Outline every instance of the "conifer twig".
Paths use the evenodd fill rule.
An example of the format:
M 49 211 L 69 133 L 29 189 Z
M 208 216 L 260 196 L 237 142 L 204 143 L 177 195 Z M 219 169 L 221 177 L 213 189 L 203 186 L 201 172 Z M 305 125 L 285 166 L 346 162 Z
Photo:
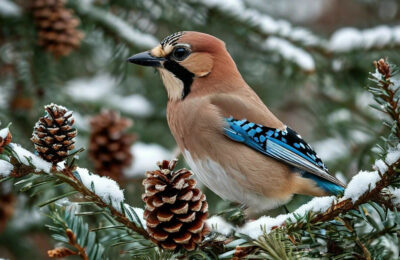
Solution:
M 74 251 L 70 249 L 65 247 L 61 247 L 55 248 L 51 250 L 48 250 L 48 256 L 51 258 L 62 258 L 73 255 L 78 255 L 84 260 L 89 260 L 89 258 L 86 252 L 85 248 L 82 247 L 77 241 L 76 236 L 72 230 L 68 228 L 65 231 L 65 232 L 68 238 L 68 243 L 78 251 Z
M 354 202 L 350 199 L 343 200 L 333 205 L 324 212 L 317 215 L 311 220 L 311 223 L 315 223 L 323 221 L 331 220 L 340 214 L 350 210 L 355 209 L 360 205 L 376 198 L 382 197 L 380 195 L 383 188 L 387 187 L 391 182 L 397 173 L 397 169 L 400 163 L 400 159 L 396 161 L 396 162 L 389 166 L 387 171 L 381 176 L 381 180 L 377 182 L 375 187 L 361 196 L 358 200 Z M 390 80 L 392 73 L 390 66 L 383 58 L 378 61 L 375 61 L 374 64 L 377 70 L 382 75 L 382 79 L 379 82 L 381 88 L 386 93 L 378 96 L 390 105 L 384 107 L 385 111 L 392 119 L 396 125 L 396 129 L 395 130 L 397 138 L 400 139 L 400 110 L 398 106 L 399 101 L 396 97 L 397 88 L 390 88 L 393 84 Z
M 98 206 L 102 208 L 107 208 L 115 219 L 122 224 L 133 231 L 147 238 L 148 238 L 148 234 L 146 230 L 138 226 L 134 223 L 129 220 L 124 214 L 116 209 L 111 205 L 106 203 L 94 192 L 90 190 L 81 183 L 75 176 L 71 167 L 65 167 L 62 171 L 56 170 L 52 172 L 52 175 L 59 180 L 67 184 L 77 191 L 83 195 L 85 199 L 94 203 Z M 47 175 L 49 174 L 42 171 L 37 171 L 32 164 L 30 167 L 19 162 L 17 158 L 11 156 L 11 161 L 14 166 L 14 169 L 10 175 L 12 177 L 18 178 L 23 177 L 31 173 Z

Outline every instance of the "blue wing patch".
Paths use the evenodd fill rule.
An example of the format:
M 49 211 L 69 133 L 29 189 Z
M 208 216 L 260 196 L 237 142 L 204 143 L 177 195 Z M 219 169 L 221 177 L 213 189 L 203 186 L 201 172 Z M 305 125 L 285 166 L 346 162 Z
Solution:
M 234 141 L 241 142 L 262 153 L 278 160 L 285 162 L 290 165 L 302 170 L 305 172 L 304 177 L 311 178 L 312 175 L 316 175 L 312 179 L 316 181 L 324 189 L 335 194 L 338 193 L 329 188 L 324 188 L 330 186 L 325 184 L 326 180 L 332 183 L 335 187 L 340 186 L 341 190 L 343 190 L 343 184 L 328 173 L 328 170 L 322 161 L 311 147 L 294 131 L 288 127 L 284 130 L 272 128 L 250 122 L 245 119 L 237 120 L 231 117 L 226 119 L 229 126 L 224 129 L 225 134 Z M 317 180 L 320 180 L 320 184 Z

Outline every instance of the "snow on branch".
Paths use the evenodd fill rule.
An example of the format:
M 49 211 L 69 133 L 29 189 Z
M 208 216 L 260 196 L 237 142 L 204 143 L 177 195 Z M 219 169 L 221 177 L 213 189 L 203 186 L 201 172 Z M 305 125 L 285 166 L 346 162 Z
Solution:
M 357 201 L 361 196 L 370 190 L 375 188 L 377 182 L 382 179 L 381 178 L 378 172 L 379 171 L 360 171 L 357 175 L 353 176 L 353 177 L 347 186 L 344 193 L 343 199 L 351 199 L 353 203 Z
M 211 231 L 219 233 L 225 236 L 227 236 L 231 234 L 234 230 L 234 229 L 233 225 L 232 225 L 226 221 L 220 216 L 212 216 L 212 217 L 206 220 L 207 225 L 211 228 Z
M 305 46 L 309 46 L 320 45 L 322 40 L 307 29 L 298 27 L 293 27 L 288 21 L 282 20 L 277 20 L 268 15 L 262 13 L 254 9 L 247 8 L 245 5 L 243 0 L 229 0 L 225 1 L 213 0 L 197 0 L 194 2 L 200 3 L 210 8 L 214 8 L 218 9 L 223 13 L 231 13 L 238 19 L 244 22 L 250 21 L 260 29 L 263 34 L 276 36 L 288 39 L 290 41 L 298 42 Z
M 0 130 L 0 138 L 4 139 L 8 136 L 9 132 L 9 127 L 7 127 Z
M 310 72 L 315 70 L 315 63 L 312 55 L 300 47 L 296 47 L 293 43 L 297 43 L 302 46 L 316 46 L 320 47 L 324 44 L 322 39 L 314 35 L 308 30 L 303 28 L 293 27 L 288 21 L 282 20 L 276 20 L 270 16 L 253 9 L 247 8 L 242 0 L 231 0 L 227 1 L 211 0 L 197 0 L 196 2 L 204 5 L 208 8 L 214 8 L 221 11 L 221 13 L 228 13 L 234 16 L 234 18 L 246 23 L 250 22 L 256 26 L 261 34 L 270 38 L 267 38 L 262 47 L 267 50 L 275 51 L 281 54 L 284 58 L 293 62 L 299 66 L 303 70 Z
M 21 13 L 20 7 L 13 2 L 9 0 L 0 0 L 0 16 L 7 17 L 15 17 L 20 15 Z
M 311 211 L 315 213 L 323 212 L 327 210 L 335 201 L 336 196 L 330 196 L 328 197 L 317 197 L 313 199 L 309 202 L 301 206 L 296 210 L 292 213 L 280 215 L 274 218 L 267 216 L 263 216 L 256 220 L 251 222 L 246 223 L 243 227 L 236 229 L 236 232 L 247 235 L 254 239 L 256 239 L 263 234 L 263 230 L 268 233 L 273 229 L 280 226 L 284 225 L 287 220 L 296 221 L 296 216 L 304 216 L 307 212 Z
M 280 38 L 274 37 L 269 37 L 262 46 L 266 50 L 278 52 L 280 54 L 286 59 L 293 62 L 305 71 L 312 72 L 315 70 L 315 63 L 313 57 L 309 53 L 302 49 L 294 45 L 288 41 Z
M 143 218 L 143 210 L 131 207 L 124 202 L 124 195 L 118 184 L 114 181 L 108 178 L 89 173 L 88 169 L 80 168 L 74 169 L 75 166 L 60 163 L 57 167 L 52 167 L 51 163 L 45 161 L 34 154 L 28 151 L 17 144 L 13 143 L 9 144 L 10 154 L 9 162 L 0 158 L 0 177 L 6 177 L 10 176 L 18 178 L 22 178 L 33 172 L 38 175 L 45 175 L 68 184 L 76 191 L 82 194 L 86 200 L 90 201 L 102 208 L 107 208 L 115 219 L 130 229 L 140 234 L 145 237 L 149 237 L 146 231 L 143 227 L 145 222 Z M 67 197 L 74 193 L 66 193 Z
M 12 149 L 15 154 L 16 158 L 18 161 L 26 166 L 33 166 L 35 172 L 39 172 L 42 171 L 46 173 L 50 173 L 52 165 L 51 163 L 47 162 L 36 155 L 25 149 L 18 144 L 12 143 L 11 142 L 10 147 Z
M 120 18 L 107 11 L 97 7 L 93 6 L 90 1 L 77 0 L 79 1 L 74 1 L 74 4 L 78 13 L 82 15 L 87 16 L 119 36 L 122 39 L 132 46 L 142 48 L 148 48 L 153 47 L 160 42 L 152 35 L 147 33 L 144 33 L 134 28 L 130 25 Z
M 131 147 L 131 153 L 135 159 L 129 167 L 124 170 L 124 175 L 129 178 L 136 177 L 144 177 L 145 171 L 156 170 L 157 168 L 153 161 L 157 161 L 168 160 L 173 159 L 173 153 L 165 148 L 157 144 L 148 144 L 140 142 L 135 142 Z
M 354 28 L 342 28 L 333 33 L 329 41 L 328 47 L 329 51 L 337 53 L 341 53 L 348 52 L 356 50 L 362 50 L 379 49 L 383 48 L 390 47 L 400 46 L 400 26 L 391 27 L 384 25 L 368 29 L 361 30 Z
M 125 96 L 120 96 L 115 93 L 116 81 L 111 75 L 103 74 L 101 75 L 97 75 L 91 78 L 79 78 L 68 82 L 64 89 L 66 94 L 74 100 L 81 102 L 101 103 L 111 108 L 116 109 L 130 115 L 144 117 L 151 115 L 153 111 L 153 108 L 151 104 L 144 96 L 137 94 Z
M 113 180 L 107 177 L 94 174 L 90 173 L 87 169 L 77 167 L 76 171 L 78 174 L 80 180 L 86 188 L 90 190 L 100 197 L 104 202 L 109 204 L 113 207 L 119 211 L 121 211 L 121 203 L 125 200 L 124 195 L 118 184 Z
M 5 160 L 0 160 L 0 177 L 8 177 L 14 168 L 14 166 L 12 164 Z

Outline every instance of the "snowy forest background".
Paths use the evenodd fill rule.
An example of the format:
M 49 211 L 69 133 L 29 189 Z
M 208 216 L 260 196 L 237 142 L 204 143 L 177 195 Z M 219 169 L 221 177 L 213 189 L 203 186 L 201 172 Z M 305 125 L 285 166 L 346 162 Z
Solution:
M 96 123 L 90 123 L 91 119 L 106 109 L 111 109 L 134 122 L 122 128 L 122 132 L 132 137 L 132 145 L 125 151 L 133 156 L 122 170 L 107 174 L 118 182 L 125 194 L 125 202 L 135 207 L 145 207 L 140 195 L 145 191 L 142 185 L 145 171 L 156 169 L 156 161 L 179 157 L 178 168 L 188 167 L 177 151 L 175 142 L 169 131 L 165 115 L 167 97 L 159 77 L 153 70 L 128 64 L 126 60 L 130 55 L 146 50 L 158 44 L 159 40 L 176 31 L 191 30 L 209 33 L 225 41 L 230 52 L 244 78 L 276 115 L 309 142 L 324 161 L 332 174 L 345 183 L 361 170 L 369 170 L 382 151 L 378 148 L 391 141 L 384 138 L 392 130 L 381 123 L 387 116 L 369 106 L 378 104 L 366 87 L 372 85 L 370 72 L 375 73 L 373 61 L 387 57 L 390 63 L 400 65 L 400 0 L 300 0 L 296 1 L 248 0 L 179 0 L 175 1 L 159 0 L 134 1 L 126 0 L 66 0 L 66 8 L 73 10 L 73 17 L 81 22 L 76 28 L 83 34 L 77 38 L 80 43 L 63 55 L 52 53 L 46 43 L 38 44 L 40 28 L 33 14 L 32 3 L 45 0 L 0 0 L 0 123 L 0 129 L 11 123 L 12 141 L 33 152 L 34 146 L 30 140 L 35 123 L 44 113 L 43 106 L 52 103 L 62 105 L 72 110 L 78 134 L 75 148 L 88 148 L 79 155 L 79 166 L 94 172 L 96 162 L 88 153 Z M 48 216 L 53 209 L 36 205 L 59 195 L 59 189 L 47 189 L 31 197 L 29 193 L 20 193 L 13 185 L 18 180 L 0 183 L 0 259 L 48 259 L 47 252 L 58 244 L 47 227 L 53 221 Z M 241 213 L 230 203 L 222 200 L 206 188 L 200 185 L 207 198 L 210 217 L 219 214 L 232 224 L 242 221 Z M 382 255 L 383 259 L 393 259 L 399 256 L 398 228 L 383 240 L 378 240 L 382 247 L 370 249 L 372 256 Z M 352 250 L 350 246 L 339 253 L 349 258 L 368 259 L 362 247 Z M 308 201 L 310 197 L 298 196 L 286 206 L 290 213 Z M 103 255 L 111 259 L 125 250 L 114 246 Z M 82 218 L 90 227 L 96 223 L 96 217 L 91 215 Z M 231 258 L 233 248 L 221 251 L 220 258 Z M 271 216 L 287 213 L 283 207 L 266 213 Z M 167 257 L 158 252 L 153 258 Z M 57 207 L 67 207 L 61 201 Z M 348 239 L 357 241 L 357 236 Z

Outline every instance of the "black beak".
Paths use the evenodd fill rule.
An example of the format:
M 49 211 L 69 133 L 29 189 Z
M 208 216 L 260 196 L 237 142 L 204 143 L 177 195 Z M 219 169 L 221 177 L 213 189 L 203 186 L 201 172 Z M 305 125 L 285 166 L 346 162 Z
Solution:
M 134 55 L 127 59 L 127 61 L 128 61 L 135 64 L 145 66 L 159 67 L 161 66 L 161 62 L 165 61 L 166 59 L 162 57 L 155 57 L 151 55 L 149 51 L 145 51 Z

